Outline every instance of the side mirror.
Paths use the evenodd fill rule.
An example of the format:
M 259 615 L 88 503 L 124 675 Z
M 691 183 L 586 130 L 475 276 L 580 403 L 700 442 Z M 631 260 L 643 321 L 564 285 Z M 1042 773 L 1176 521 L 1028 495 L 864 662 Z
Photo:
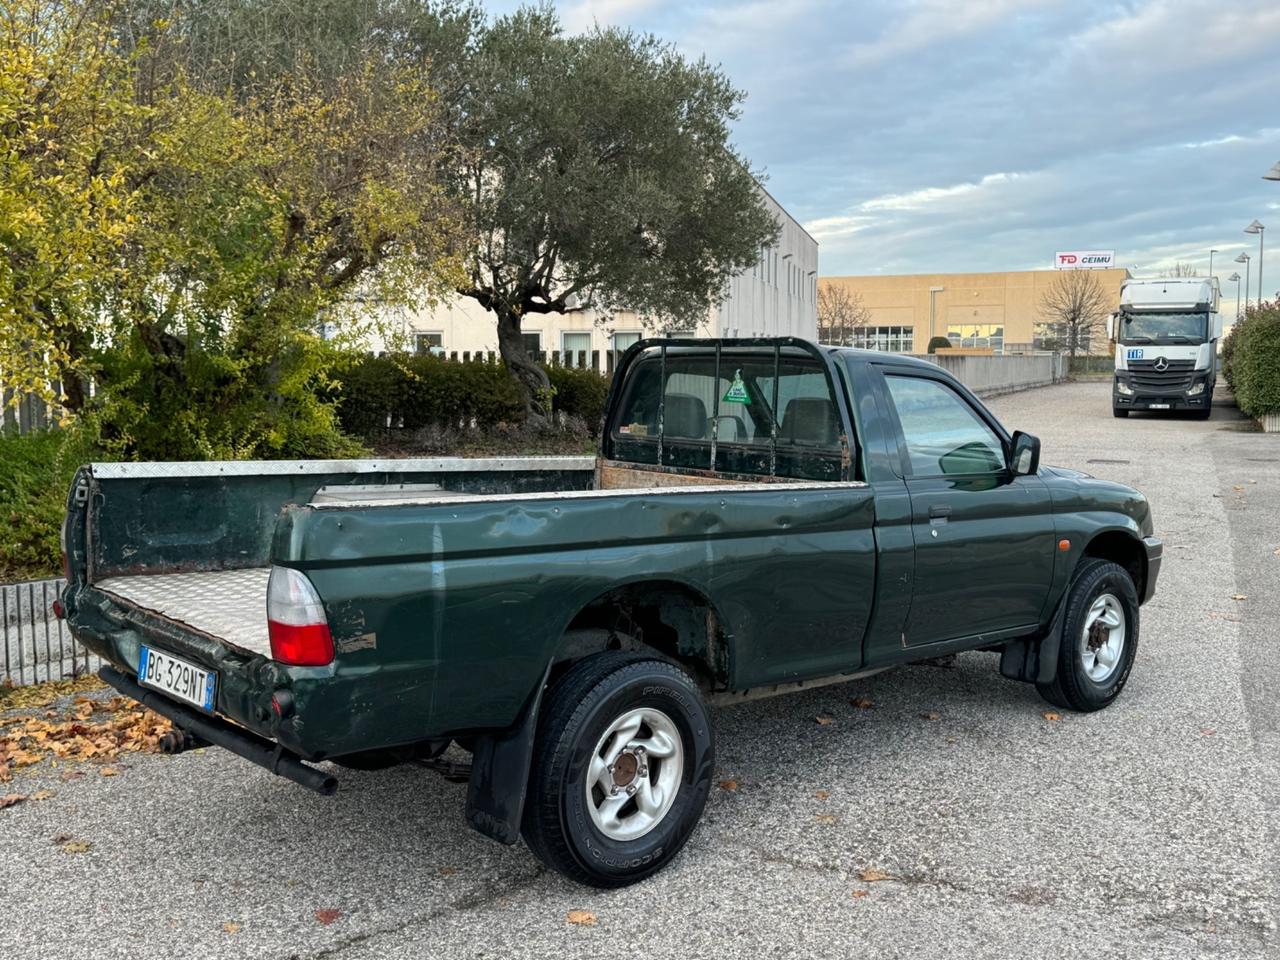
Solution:
M 1221 314 L 1215 313 L 1213 316 L 1213 324 L 1212 339 L 1218 340 L 1222 338 L 1223 332 L 1223 318 Z
M 1010 460 L 1010 468 L 1015 475 L 1034 475 L 1038 470 L 1040 455 L 1040 440 L 1034 436 L 1017 430 L 1012 436 L 1012 452 Z

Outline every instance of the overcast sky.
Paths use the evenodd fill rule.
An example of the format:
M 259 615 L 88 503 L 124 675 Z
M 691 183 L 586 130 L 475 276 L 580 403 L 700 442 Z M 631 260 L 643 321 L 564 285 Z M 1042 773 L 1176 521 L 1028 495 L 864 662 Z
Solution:
M 1206 270 L 1211 247 L 1225 296 L 1233 297 L 1230 257 L 1250 249 L 1257 291 L 1257 238 L 1241 231 L 1255 217 L 1275 227 L 1264 276 L 1268 294 L 1280 290 L 1280 184 L 1259 179 L 1280 157 L 1280 2 L 1276 0 L 1134 0 L 1120 3 L 1043 0 L 767 0 L 692 2 L 673 0 L 562 0 L 557 4 L 567 29 L 584 30 L 595 21 L 657 33 L 688 54 L 720 63 L 747 97 L 735 141 L 753 165 L 765 171 L 768 189 L 819 241 L 821 275 L 1048 268 L 1057 249 L 1116 249 L 1118 264 L 1147 275 L 1181 260 Z M 494 13 L 512 9 L 516 2 L 489 0 Z

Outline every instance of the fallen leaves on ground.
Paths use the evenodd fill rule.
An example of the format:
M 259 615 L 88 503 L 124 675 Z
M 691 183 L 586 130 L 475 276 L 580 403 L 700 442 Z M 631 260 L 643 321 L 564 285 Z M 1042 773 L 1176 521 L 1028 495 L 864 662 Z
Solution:
M 71 839 L 67 839 L 59 844 L 62 852 L 70 854 L 76 854 L 88 852 L 93 846 L 91 841 Z
M 22 686 L 17 686 L 8 681 L 0 684 L 0 710 L 5 711 L 17 709 L 34 709 L 47 706 L 62 697 L 107 689 L 106 684 L 92 674 L 73 679 L 61 680 Z
M 0 796 L 0 809 L 4 809 L 25 801 L 28 799 L 27 795 L 16 793 Z
M 836 816 L 829 814 L 818 814 L 815 818 L 817 822 L 826 825 L 831 825 L 837 822 Z
M 126 752 L 158 752 L 160 740 L 171 727 L 170 722 L 125 696 L 102 701 L 81 697 L 76 700 L 69 711 L 70 719 L 54 711 L 46 711 L 42 716 L 26 715 L 0 719 L 0 781 L 9 779 L 13 769 L 35 764 L 46 758 L 80 761 L 86 760 L 109 761 Z M 107 766 L 102 772 L 107 777 L 119 772 Z M 72 779 L 77 775 L 70 771 L 62 775 L 64 779 Z
M 1061 720 L 1061 714 L 1055 711 L 1045 711 L 1041 714 L 1046 721 L 1056 722 Z
M 1247 595 L 1241 594 L 1233 594 L 1230 599 L 1237 601 L 1241 601 L 1247 599 Z
M 440 876 L 446 877 L 456 875 L 458 872 L 456 868 L 448 867 L 441 867 L 438 872 Z
M 56 795 L 56 791 L 46 790 L 40 790 L 30 795 L 29 799 L 32 801 L 40 801 L 49 799 Z
M 318 909 L 313 912 L 316 920 L 323 925 L 329 925 L 336 921 L 341 915 L 338 909 Z
M 928 721 L 936 721 L 941 718 L 941 714 L 936 711 L 928 711 L 920 713 L 921 718 Z
M 568 924 L 583 926 L 593 926 L 597 925 L 597 919 L 596 914 L 590 911 L 580 910 L 569 910 L 566 919 Z
M 241 923 L 233 921 L 225 921 L 222 925 L 223 931 L 229 934 L 236 934 L 243 928 Z
M 870 709 L 874 708 L 874 703 L 871 699 L 863 697 L 856 697 L 851 700 L 851 704 L 856 708 L 861 709 Z
M 103 767 L 100 771 L 101 776 L 106 777 L 110 777 L 117 776 L 119 772 L 115 767 Z
M 739 786 L 739 781 L 735 779 L 723 779 L 718 782 L 719 789 L 732 792 L 738 790 Z
M 1202 735 L 1209 736 L 1216 734 L 1216 728 L 1207 727 L 1201 729 Z
M 816 715 L 815 720 L 819 725 L 824 726 L 834 723 L 834 718 L 825 714 L 823 715 Z
M 856 899 L 859 898 L 864 898 L 869 896 L 869 891 L 861 889 L 856 889 L 852 891 L 852 897 Z
M 886 872 L 874 867 L 867 867 L 860 871 L 858 875 L 859 879 L 866 883 L 871 883 L 884 881 L 894 879 L 891 875 Z
M 830 791 L 826 790 L 818 790 L 813 794 L 817 799 L 824 800 L 828 799 L 831 796 Z

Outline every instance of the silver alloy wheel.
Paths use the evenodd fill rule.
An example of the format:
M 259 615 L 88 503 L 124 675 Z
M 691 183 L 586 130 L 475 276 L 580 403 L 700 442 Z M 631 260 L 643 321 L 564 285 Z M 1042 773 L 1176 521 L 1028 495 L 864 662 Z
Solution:
M 683 766 L 683 743 L 676 725 L 665 713 L 649 706 L 628 711 L 614 720 L 600 738 L 592 755 L 585 783 L 587 806 L 596 827 L 611 840 L 628 841 L 640 838 L 657 826 L 673 805 L 682 782 Z
M 1126 622 L 1123 608 L 1118 598 L 1108 592 L 1097 597 L 1086 614 L 1081 632 L 1080 645 L 1080 655 L 1083 668 L 1087 676 L 1094 682 L 1101 683 L 1108 679 L 1116 669 L 1122 657 L 1126 636 Z

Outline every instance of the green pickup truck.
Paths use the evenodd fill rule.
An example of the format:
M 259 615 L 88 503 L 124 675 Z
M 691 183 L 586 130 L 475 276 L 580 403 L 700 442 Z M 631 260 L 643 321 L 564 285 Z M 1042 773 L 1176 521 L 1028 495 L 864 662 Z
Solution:
M 1144 496 L 1126 486 L 1039 464 L 1039 440 L 1010 433 L 954 377 L 922 360 L 785 339 L 641 341 L 622 357 L 611 389 L 597 458 L 98 464 L 81 467 L 70 490 L 64 535 L 68 583 L 59 604 L 77 638 L 107 661 L 100 674 L 109 684 L 175 721 L 172 748 L 213 743 L 324 794 L 337 789 L 333 766 L 364 769 L 414 761 L 467 782 L 466 821 L 501 842 L 524 841 L 543 862 L 583 883 L 619 887 L 654 873 L 679 852 L 701 815 L 715 767 L 710 705 L 852 680 L 898 665 L 976 648 L 997 653 L 1002 675 L 1030 683 L 1060 708 L 1088 711 L 1109 705 L 1129 677 L 1138 642 L 1140 605 L 1152 596 L 1163 553 Z

